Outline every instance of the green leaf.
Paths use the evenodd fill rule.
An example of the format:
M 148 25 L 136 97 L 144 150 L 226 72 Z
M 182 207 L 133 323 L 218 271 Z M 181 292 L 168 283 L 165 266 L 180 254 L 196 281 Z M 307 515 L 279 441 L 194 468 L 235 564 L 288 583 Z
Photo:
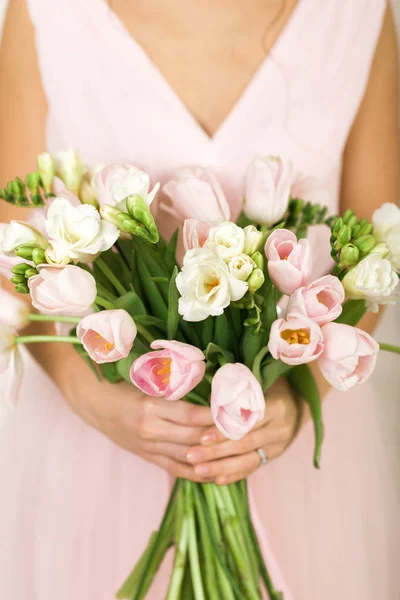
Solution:
M 261 320 L 264 331 L 265 330 L 267 338 L 268 339 L 270 330 L 273 322 L 277 319 L 277 290 L 273 285 L 271 281 L 267 272 L 266 273 L 266 281 L 265 290 L 264 301 L 261 312 Z
M 308 404 L 310 409 L 311 414 L 314 425 L 315 439 L 314 466 L 319 469 L 321 450 L 324 434 L 324 428 L 322 418 L 321 401 L 317 385 L 314 377 L 308 365 L 304 364 L 295 367 L 290 370 L 288 376 L 288 380 L 292 386 Z
M 124 286 L 124 287 L 128 287 L 130 282 L 131 277 L 131 273 L 127 266 L 123 257 L 119 254 L 110 249 L 104 252 L 102 252 L 101 257 L 108 266 L 112 269 L 113 273 L 117 278 Z
M 202 323 L 202 332 L 201 339 L 202 337 L 203 348 L 205 348 L 212 342 L 214 331 L 214 319 L 211 317 L 206 318 Z
M 261 385 L 263 385 L 263 379 L 261 371 L 261 367 L 263 360 L 267 355 L 269 351 L 268 346 L 264 346 L 257 354 L 253 360 L 252 371 L 255 376 L 258 380 Z
M 171 276 L 171 279 L 169 284 L 168 301 L 167 333 L 168 339 L 171 340 L 175 339 L 178 330 L 180 317 L 178 310 L 179 294 L 178 290 L 176 286 L 176 278 L 178 274 L 178 268 L 179 267 L 175 266 Z
M 146 315 L 146 309 L 142 301 L 138 295 L 133 291 L 129 291 L 124 294 L 117 299 L 114 303 L 117 308 L 123 309 L 130 314 L 133 319 L 139 315 Z
M 130 269 L 131 271 L 133 266 L 132 257 L 132 242 L 129 238 L 129 240 L 123 240 L 120 238 L 116 243 L 117 248 L 120 253 L 124 258 L 125 262 L 129 265 Z
M 99 365 L 103 376 L 110 382 L 112 383 L 116 383 L 122 380 L 122 378 L 118 371 L 116 363 L 106 363 Z
M 151 280 L 151 275 L 145 262 L 143 261 L 142 256 L 137 256 L 137 263 L 138 275 L 140 279 L 148 305 L 149 305 L 151 313 L 162 320 L 167 320 L 167 308 L 166 303 L 158 287 L 161 284 L 157 284 Z
M 276 360 L 271 358 L 271 360 L 267 360 L 266 364 L 261 368 L 262 376 L 262 385 L 264 391 L 268 390 L 278 378 L 288 372 L 292 367 L 288 365 L 279 360 Z
M 165 254 L 164 258 L 166 266 L 168 270 L 169 276 L 173 271 L 175 266 L 177 266 L 176 257 L 176 252 L 177 244 L 178 240 L 179 228 L 177 228 L 171 237 L 167 245 Z
M 246 226 L 254 224 L 253 221 L 248 218 L 244 212 L 241 212 L 236 222 L 237 225 L 242 228 L 246 227 Z
M 265 347 L 268 341 L 268 338 L 265 331 L 260 331 L 254 335 L 252 328 L 246 327 L 241 338 L 240 344 L 241 348 L 241 354 L 243 358 L 245 364 L 248 368 L 252 369 L 254 360 L 257 355 L 263 347 Z
M 364 300 L 347 300 L 343 306 L 342 314 L 335 320 L 336 323 L 340 323 L 355 326 L 359 322 L 366 312 L 366 306 Z
M 139 338 L 139 336 L 137 336 L 134 341 L 131 352 L 132 351 L 140 355 L 144 354 L 150 351 L 150 346 L 146 343 L 142 342 Z
M 145 315 L 142 314 L 138 315 L 134 315 L 134 321 L 141 325 L 145 327 L 155 327 L 162 331 L 166 333 L 166 323 L 160 319 L 151 315 Z
M 151 280 L 158 283 L 169 283 L 169 281 L 170 281 L 168 277 L 160 277 L 154 276 L 156 277 L 151 277 Z
M 131 383 L 130 375 L 129 374 L 132 363 L 141 355 L 137 352 L 131 351 L 127 357 L 119 360 L 116 364 L 117 371 L 120 377 L 127 381 Z
M 218 364 L 222 366 L 227 363 L 235 363 L 235 357 L 233 353 L 225 349 L 214 343 L 208 343 L 205 353 L 206 358 L 210 363 L 214 364 Z

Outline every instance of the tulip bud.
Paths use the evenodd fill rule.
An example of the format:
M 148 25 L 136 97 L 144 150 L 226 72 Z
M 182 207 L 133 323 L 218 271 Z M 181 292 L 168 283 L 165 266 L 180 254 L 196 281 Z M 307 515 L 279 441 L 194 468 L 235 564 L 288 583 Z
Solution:
M 84 166 L 82 160 L 78 151 L 74 149 L 70 149 L 66 151 L 57 153 L 56 158 L 56 171 L 65 184 L 67 188 L 75 194 L 78 195 L 83 177 L 84 173 Z
M 26 281 L 26 279 L 24 275 L 13 275 L 10 280 L 12 283 L 16 284 L 25 283 Z
M 55 162 L 53 156 L 48 152 L 44 152 L 38 156 L 37 160 L 38 170 L 40 177 L 41 182 L 46 193 L 51 192 L 52 188 L 52 184 L 55 174 Z
M 248 285 L 248 290 L 250 294 L 254 294 L 263 284 L 265 280 L 264 274 L 262 270 L 259 268 L 255 268 L 257 269 L 254 269 L 247 281 Z
M 344 246 L 340 253 L 340 265 L 343 267 L 348 267 L 352 266 L 356 264 L 359 258 L 360 253 L 358 248 L 352 244 L 349 243 Z
M 45 253 L 43 249 L 39 248 L 35 248 L 32 253 L 32 259 L 36 266 L 37 265 L 38 265 L 46 263 Z
M 29 289 L 26 283 L 18 283 L 15 288 L 15 290 L 19 293 L 23 294 L 27 294 L 29 293 Z
M 30 268 L 30 265 L 26 263 L 20 263 L 11 268 L 11 272 L 16 275 L 25 275 L 26 271 Z
M 95 191 L 92 185 L 87 181 L 83 181 L 80 190 L 80 199 L 83 204 L 88 204 L 98 208 L 98 203 Z
M 257 229 L 254 225 L 249 225 L 244 228 L 245 238 L 245 244 L 243 252 L 251 256 L 253 254 L 257 251 L 261 243 L 263 236 L 262 232 Z
M 373 235 L 364 235 L 354 240 L 354 245 L 359 249 L 361 254 L 365 255 L 369 253 L 373 248 L 376 244 L 376 243 L 375 239 Z
M 251 258 L 259 269 L 263 270 L 264 266 L 264 259 L 261 253 L 259 252 L 254 252 L 251 256 Z

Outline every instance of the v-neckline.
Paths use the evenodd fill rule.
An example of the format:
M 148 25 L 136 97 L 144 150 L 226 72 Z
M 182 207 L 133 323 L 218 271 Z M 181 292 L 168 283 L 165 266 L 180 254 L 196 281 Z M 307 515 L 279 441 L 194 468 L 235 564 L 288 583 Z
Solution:
M 274 43 L 249 80 L 247 84 L 238 98 L 212 135 L 209 134 L 183 100 L 145 49 L 138 41 L 119 16 L 112 8 L 107 0 L 99 0 L 104 12 L 106 19 L 116 35 L 119 35 L 126 45 L 126 51 L 133 50 L 142 61 L 148 67 L 154 78 L 164 90 L 175 110 L 180 111 L 192 128 L 203 141 L 210 146 L 215 145 L 229 127 L 236 119 L 242 108 L 246 106 L 254 92 L 257 85 L 263 78 L 270 65 L 279 61 L 287 39 L 295 29 L 300 19 L 301 11 L 307 0 L 298 0 L 297 3 Z

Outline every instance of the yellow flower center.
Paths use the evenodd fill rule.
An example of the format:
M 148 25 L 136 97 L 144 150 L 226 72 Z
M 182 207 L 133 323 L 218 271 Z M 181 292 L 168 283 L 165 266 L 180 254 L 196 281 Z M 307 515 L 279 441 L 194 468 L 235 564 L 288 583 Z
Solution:
M 205 288 L 207 292 L 208 293 L 212 292 L 214 289 L 220 285 L 220 280 L 216 277 L 215 276 L 212 280 L 207 283 L 205 283 Z
M 106 352 L 109 352 L 110 350 L 115 348 L 115 344 L 112 343 L 103 338 L 100 334 L 96 334 L 98 335 L 96 337 L 103 340 Z
M 287 329 L 281 333 L 281 338 L 288 342 L 289 344 L 293 344 L 308 345 L 310 342 L 310 331 L 307 329 L 301 329 L 295 330 Z
M 156 371 L 157 376 L 158 375 L 167 375 L 162 381 L 162 383 L 168 383 L 170 379 L 172 358 L 171 360 L 170 358 L 162 361 L 161 362 L 162 368 Z

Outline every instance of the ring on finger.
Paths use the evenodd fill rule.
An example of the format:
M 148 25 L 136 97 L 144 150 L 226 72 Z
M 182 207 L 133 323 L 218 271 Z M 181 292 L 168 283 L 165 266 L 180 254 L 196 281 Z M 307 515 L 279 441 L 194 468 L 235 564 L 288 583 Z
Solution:
M 262 448 L 257 448 L 256 451 L 260 459 L 260 465 L 258 466 L 264 466 L 268 464 L 268 458 L 265 452 Z

